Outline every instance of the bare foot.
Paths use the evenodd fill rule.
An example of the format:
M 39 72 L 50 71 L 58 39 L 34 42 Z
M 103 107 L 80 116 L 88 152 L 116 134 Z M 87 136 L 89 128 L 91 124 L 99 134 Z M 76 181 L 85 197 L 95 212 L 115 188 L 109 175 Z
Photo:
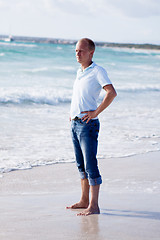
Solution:
M 65 208 L 67 209 L 73 209 L 86 208 L 87 208 L 89 204 L 90 203 L 81 201 L 68 207 Z
M 91 206 L 92 207 L 88 207 L 87 209 L 82 212 L 77 214 L 77 216 L 86 216 L 94 214 L 100 214 L 100 210 L 99 207 L 95 207 L 95 208 Z

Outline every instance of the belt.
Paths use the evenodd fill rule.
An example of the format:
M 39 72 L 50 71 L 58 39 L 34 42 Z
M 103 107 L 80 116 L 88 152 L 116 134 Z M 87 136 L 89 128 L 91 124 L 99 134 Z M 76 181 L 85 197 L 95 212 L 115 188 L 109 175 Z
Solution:
M 71 120 L 75 121 L 80 120 L 82 119 L 76 116 L 74 119 Z

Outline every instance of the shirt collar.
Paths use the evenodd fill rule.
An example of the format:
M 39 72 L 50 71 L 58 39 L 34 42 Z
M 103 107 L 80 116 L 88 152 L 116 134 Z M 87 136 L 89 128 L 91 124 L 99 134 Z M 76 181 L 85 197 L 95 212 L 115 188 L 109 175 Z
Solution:
M 96 64 L 93 62 L 92 63 L 92 64 L 88 66 L 88 67 L 83 70 L 82 70 L 81 66 L 80 68 L 81 72 L 84 72 L 89 70 L 90 68 L 94 68 Z

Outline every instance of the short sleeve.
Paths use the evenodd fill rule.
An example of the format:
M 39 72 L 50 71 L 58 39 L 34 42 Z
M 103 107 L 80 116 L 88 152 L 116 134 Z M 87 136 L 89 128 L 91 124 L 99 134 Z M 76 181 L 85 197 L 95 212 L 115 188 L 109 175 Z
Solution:
M 97 75 L 97 79 L 99 83 L 101 86 L 102 87 L 104 87 L 106 85 L 112 84 L 105 69 L 101 67 L 98 67 Z

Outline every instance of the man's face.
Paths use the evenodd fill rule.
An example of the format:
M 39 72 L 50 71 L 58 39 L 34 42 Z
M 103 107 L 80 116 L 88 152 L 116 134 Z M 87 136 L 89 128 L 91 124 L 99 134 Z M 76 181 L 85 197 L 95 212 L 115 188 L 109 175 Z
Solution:
M 89 50 L 88 45 L 85 41 L 79 41 L 76 46 L 76 57 L 78 62 L 83 65 L 83 64 L 90 63 L 92 59 L 93 53 L 94 51 Z

